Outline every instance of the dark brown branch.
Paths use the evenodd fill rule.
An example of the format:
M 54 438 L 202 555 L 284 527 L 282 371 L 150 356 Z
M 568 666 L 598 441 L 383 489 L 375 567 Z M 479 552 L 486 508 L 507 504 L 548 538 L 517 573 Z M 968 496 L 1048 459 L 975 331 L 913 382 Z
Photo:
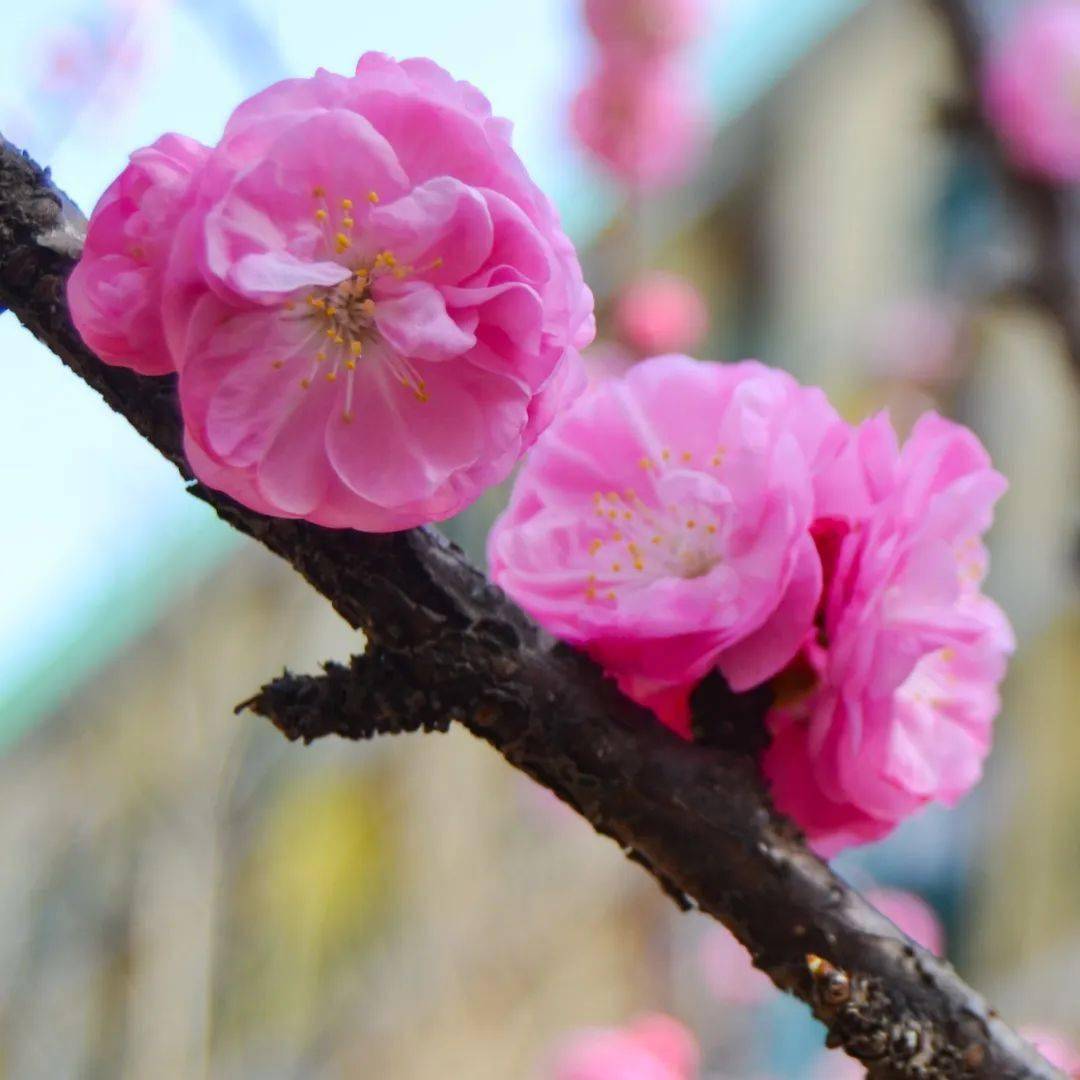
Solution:
M 829 1029 L 829 1041 L 866 1062 L 876 1078 L 1048 1078 L 1060 1075 L 1006 1027 L 949 966 L 915 947 L 811 853 L 791 825 L 773 813 L 750 759 L 719 747 L 680 741 L 620 696 L 588 660 L 552 642 L 435 531 L 421 530 L 390 536 L 372 536 L 263 517 L 198 484 L 191 489 L 228 522 L 285 558 L 368 638 L 368 652 L 349 669 L 333 666 L 321 680 L 289 677 L 266 688 L 255 701 L 291 737 L 313 738 L 327 731 L 366 736 L 376 731 L 438 728 L 455 719 L 496 748 L 509 762 L 555 792 L 653 875 L 677 902 L 696 905 L 727 924 L 778 986 L 804 999 Z M 0 139 L 0 301 L 188 477 L 172 380 L 148 379 L 104 366 L 82 346 L 70 322 L 63 289 L 79 249 L 79 218 L 36 165 Z M 707 726 L 720 744 L 742 714 L 760 721 L 765 700 L 713 698 L 712 708 L 732 711 Z M 813 975 L 807 954 L 825 959 Z
M 949 109 L 949 129 L 958 135 L 972 138 L 981 146 L 1001 180 L 1004 192 L 1029 228 L 1032 264 L 1023 292 L 1045 310 L 1061 327 L 1066 353 L 1076 375 L 1080 378 L 1080 222 L 1077 217 L 1076 191 L 1068 185 L 1058 184 L 1021 169 L 1013 162 L 983 110 L 982 84 L 990 38 L 985 11 L 991 6 L 974 0 L 927 0 L 944 21 L 950 37 L 962 83 L 961 97 Z

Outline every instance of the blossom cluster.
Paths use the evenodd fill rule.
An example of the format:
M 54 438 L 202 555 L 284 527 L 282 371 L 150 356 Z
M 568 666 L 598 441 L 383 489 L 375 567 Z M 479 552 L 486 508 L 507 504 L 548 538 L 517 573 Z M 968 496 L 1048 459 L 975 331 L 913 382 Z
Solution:
M 484 95 L 427 60 L 395 61 L 375 52 L 362 57 L 351 78 L 320 70 L 313 78 L 282 81 L 238 106 L 213 149 L 171 133 L 139 152 L 99 202 L 91 218 L 83 257 L 69 281 L 69 305 L 77 328 L 102 359 L 149 375 L 176 371 L 189 465 L 201 480 L 261 512 L 370 531 L 395 530 L 449 517 L 505 476 L 550 420 L 585 384 L 579 352 L 593 337 L 592 299 L 552 205 L 533 183 L 511 146 L 509 123 L 494 116 Z
M 571 119 L 577 137 L 617 179 L 637 191 L 674 185 L 682 179 L 700 147 L 703 119 L 696 96 L 684 73 L 683 51 L 702 31 L 705 20 L 704 0 L 584 0 L 585 22 L 598 48 L 598 62 L 592 75 L 573 101 Z
M 930 412 L 921 419 L 902 448 L 884 414 L 853 428 L 839 417 L 822 393 L 755 362 L 725 365 L 669 356 L 641 362 L 622 379 L 603 383 L 558 418 L 530 456 L 488 543 L 492 577 L 551 632 L 588 652 L 628 695 L 680 735 L 691 737 L 689 697 L 702 678 L 717 670 L 736 692 L 771 683 L 775 701 L 767 719 L 772 739 L 760 762 L 778 807 L 794 817 L 824 854 L 881 837 L 930 801 L 954 802 L 974 785 L 987 752 L 1012 632 L 1003 614 L 980 590 L 988 559 L 981 538 L 1005 484 L 973 433 Z
M 593 336 L 592 300 L 572 245 L 511 147 L 509 128 L 478 91 L 427 60 L 396 61 L 372 52 L 349 78 L 325 72 L 276 84 L 237 107 L 214 148 L 172 133 L 136 153 L 93 211 L 82 258 L 68 282 L 69 307 L 81 335 L 103 360 L 150 376 L 175 375 L 189 466 L 201 481 L 261 513 L 376 533 L 445 519 L 498 482 L 533 448 L 488 545 L 493 578 L 550 631 L 591 654 L 626 693 L 681 736 L 691 737 L 689 698 L 699 681 L 717 671 L 736 692 L 771 684 L 770 743 L 760 763 L 779 807 L 797 819 L 824 853 L 879 837 L 931 800 L 954 802 L 976 782 L 986 753 L 1012 633 L 1001 611 L 980 591 L 987 559 L 981 539 L 1005 483 L 972 433 L 931 413 L 923 417 L 902 449 L 884 415 L 852 429 L 820 392 L 753 361 L 723 366 L 672 355 L 647 360 L 586 392 L 580 351 Z M 641 57 L 686 39 L 693 6 L 660 5 L 669 21 L 653 25 L 647 0 L 596 2 L 589 17 L 614 50 Z

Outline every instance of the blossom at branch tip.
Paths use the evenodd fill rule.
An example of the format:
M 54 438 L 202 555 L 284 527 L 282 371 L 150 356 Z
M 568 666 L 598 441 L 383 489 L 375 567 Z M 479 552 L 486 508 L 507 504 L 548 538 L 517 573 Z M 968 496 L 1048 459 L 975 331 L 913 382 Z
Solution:
M 932 801 L 953 805 L 977 782 L 991 739 L 992 722 L 999 708 L 998 686 L 1015 641 L 1002 611 L 980 591 L 988 561 L 981 537 L 990 524 L 993 505 L 1007 486 L 976 437 L 963 427 L 929 412 L 920 419 L 901 451 L 887 417 L 879 414 L 857 432 L 858 456 L 872 504 L 868 513 L 814 524 L 826 582 L 813 636 L 776 683 L 778 700 L 768 719 L 773 739 L 762 761 L 777 807 L 794 818 L 823 855 L 885 836 L 900 822 Z
M 699 291 L 686 279 L 671 273 L 655 272 L 633 280 L 622 291 L 617 300 L 614 314 L 615 326 L 622 341 L 645 355 L 692 351 L 700 345 L 708 329 L 709 316 L 707 304 Z
M 701 154 L 706 129 L 701 102 L 676 65 L 663 61 L 640 61 L 606 57 L 590 80 L 578 93 L 571 106 L 571 124 L 576 137 L 620 181 L 637 192 L 672 187 L 683 181 Z
M 352 78 L 326 72 L 278 83 L 240 105 L 192 182 L 165 254 L 159 304 L 168 350 L 178 374 L 188 460 L 199 479 L 263 513 L 380 533 L 445 519 L 502 479 L 559 409 L 585 387 L 579 351 L 593 337 L 592 298 L 553 208 L 528 175 L 510 144 L 510 124 L 494 116 L 483 94 L 427 60 L 396 61 L 374 52 L 362 57 Z
M 548 1074 L 552 1080 L 696 1080 L 699 1067 L 699 1050 L 693 1034 L 677 1020 L 662 1014 L 644 1016 L 623 1028 L 595 1028 L 585 1029 L 568 1038 L 554 1055 Z
M 637 363 L 623 379 L 600 383 L 554 423 L 519 473 L 510 504 L 488 538 L 492 578 L 552 633 L 586 650 L 631 698 L 648 707 L 679 734 L 689 735 L 688 697 L 697 681 L 716 666 L 737 691 L 753 687 L 785 667 L 808 634 L 821 591 L 821 563 L 809 530 L 816 516 L 835 513 L 859 480 L 850 453 L 850 432 L 819 390 L 800 387 L 791 377 L 752 361 L 723 366 L 670 355 Z
M 166 134 L 150 146 L 132 153 L 128 166 L 103 194 L 89 220 L 83 255 L 69 278 L 68 297 L 72 318 L 86 344 L 105 362 L 130 368 L 143 375 L 160 375 L 176 369 L 165 342 L 161 312 L 164 272 L 176 227 L 189 199 L 193 180 L 209 154 L 209 148 L 182 135 Z
M 1066 184 L 1080 180 L 1080 4 L 1074 0 L 1043 0 L 1020 6 L 1014 20 L 993 49 L 986 67 L 983 90 L 986 111 L 1015 163 L 1025 170 Z

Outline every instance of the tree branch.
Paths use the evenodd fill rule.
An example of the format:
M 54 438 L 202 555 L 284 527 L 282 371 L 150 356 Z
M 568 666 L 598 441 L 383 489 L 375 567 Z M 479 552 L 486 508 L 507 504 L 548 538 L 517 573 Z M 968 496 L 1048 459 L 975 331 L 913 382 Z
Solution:
M 927 0 L 940 15 L 948 31 L 962 82 L 961 98 L 949 112 L 952 128 L 971 137 L 983 150 L 1001 181 L 1006 195 L 1028 225 L 1032 246 L 1032 268 L 1024 292 L 1055 320 L 1062 331 L 1066 353 L 1076 375 L 1080 379 L 1080 265 L 1077 257 L 1080 239 L 1074 191 L 1067 185 L 1052 182 L 1020 168 L 1012 160 L 983 109 L 983 79 L 990 36 L 983 10 L 989 6 L 973 0 Z
M 333 665 L 320 680 L 289 677 L 266 688 L 255 700 L 290 737 L 312 738 L 328 731 L 364 738 L 377 731 L 441 728 L 454 719 L 496 748 L 512 764 L 551 789 L 652 874 L 678 903 L 697 906 L 727 924 L 779 987 L 800 997 L 829 1028 L 829 1042 L 867 1063 L 871 1078 L 1059 1078 L 946 964 L 912 944 L 808 850 L 795 829 L 772 810 L 751 760 L 735 751 L 681 741 L 620 695 L 588 660 L 549 639 L 434 530 L 420 530 L 387 536 L 365 535 L 261 516 L 196 483 L 190 489 L 228 522 L 288 560 L 368 641 L 368 652 L 348 669 Z M 78 254 L 81 218 L 34 163 L 0 138 L 0 301 L 188 477 L 173 379 L 148 379 L 101 364 L 79 341 L 64 303 L 64 284 Z M 730 707 L 728 728 L 745 726 L 737 708 L 760 721 L 766 699 L 714 699 L 712 708 Z

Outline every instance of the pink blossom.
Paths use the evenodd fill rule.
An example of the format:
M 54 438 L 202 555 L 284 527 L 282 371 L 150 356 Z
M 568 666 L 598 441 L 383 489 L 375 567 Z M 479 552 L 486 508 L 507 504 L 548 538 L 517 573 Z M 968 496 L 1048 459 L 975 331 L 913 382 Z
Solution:
M 674 274 L 657 272 L 635 280 L 621 293 L 614 310 L 615 323 L 621 339 L 645 355 L 690 351 L 700 344 L 708 328 L 709 317 L 708 308 L 701 294 L 690 282 Z
M 580 140 L 618 179 L 633 189 L 644 190 L 673 186 L 684 179 L 701 150 L 704 127 L 700 104 L 676 66 L 663 62 L 637 63 L 609 57 L 575 98 L 571 112 L 572 129 Z
M 703 0 L 584 0 L 584 10 L 587 27 L 603 48 L 623 52 L 639 57 L 657 57 L 689 45 L 705 29 L 705 5 Z
M 987 112 L 1016 163 L 1027 170 L 1065 183 L 1080 180 L 1080 4 L 1072 0 L 1048 0 L 1021 6 L 1014 23 L 998 44 L 986 70 L 984 93 Z
M 727 929 L 719 924 L 708 927 L 701 940 L 700 959 L 705 979 L 714 996 L 725 1004 L 752 1007 L 761 1005 L 772 999 L 777 990 L 767 975 L 753 965 L 749 953 Z
M 1071 1077 L 1080 1077 L 1080 1048 L 1070 1039 L 1062 1033 L 1052 1029 L 1038 1026 L 1027 1026 L 1019 1029 L 1019 1034 L 1036 1048 L 1039 1053 L 1053 1065 Z
M 607 341 L 598 341 L 588 348 L 583 354 L 587 379 L 590 386 L 594 386 L 612 379 L 621 378 L 637 362 L 637 358 L 620 346 Z
M 688 734 L 687 698 L 696 681 L 716 665 L 737 691 L 760 683 L 789 662 L 807 634 L 821 589 L 821 565 L 808 529 L 813 517 L 836 510 L 850 485 L 842 453 L 850 447 L 849 432 L 819 390 L 803 388 L 785 374 L 752 362 L 723 366 L 672 355 L 640 362 L 623 379 L 600 384 L 553 424 L 520 473 L 509 506 L 488 538 L 492 578 L 552 633 L 587 650 L 633 699 L 652 708 L 672 729 Z
M 643 1017 L 624 1028 L 597 1028 L 583 1030 L 567 1041 L 555 1055 L 550 1080 L 692 1080 L 697 1076 L 699 1054 L 696 1040 L 685 1026 L 667 1015 L 656 1014 Z
M 129 165 L 104 193 L 90 217 L 83 255 L 69 279 L 68 296 L 73 321 L 86 343 L 102 360 L 151 376 L 176 369 L 164 339 L 161 312 L 163 275 L 175 228 L 183 211 L 193 179 L 210 152 L 202 144 L 180 135 L 166 134 L 150 146 L 132 153 Z
M 933 907 L 916 894 L 904 890 L 877 888 L 865 892 L 865 899 L 897 926 L 903 933 L 927 950 L 939 956 L 944 955 L 945 949 L 944 928 Z
M 579 351 L 593 337 L 592 302 L 574 252 L 550 203 L 532 182 L 510 144 L 510 124 L 494 116 L 482 94 L 427 60 L 396 61 L 366 53 L 352 78 L 326 73 L 276 84 L 237 107 L 196 181 L 170 245 L 162 301 L 166 341 L 179 374 L 179 393 L 189 461 L 198 478 L 262 513 L 381 533 L 452 516 L 507 473 L 560 407 L 585 387 Z M 119 287 L 105 270 L 102 290 Z
M 873 506 L 867 515 L 815 523 L 815 533 L 823 556 L 825 583 L 817 633 L 778 683 L 781 696 L 769 719 L 773 740 L 762 762 L 778 806 L 794 818 L 825 855 L 887 835 L 899 822 L 934 800 L 954 805 L 979 779 L 999 704 L 997 688 L 1014 641 L 1004 613 L 980 591 L 988 559 L 980 538 L 991 522 L 993 504 L 1007 486 L 976 437 L 964 428 L 929 412 L 921 418 L 901 452 L 886 416 L 866 422 L 858 433 L 859 455 Z

